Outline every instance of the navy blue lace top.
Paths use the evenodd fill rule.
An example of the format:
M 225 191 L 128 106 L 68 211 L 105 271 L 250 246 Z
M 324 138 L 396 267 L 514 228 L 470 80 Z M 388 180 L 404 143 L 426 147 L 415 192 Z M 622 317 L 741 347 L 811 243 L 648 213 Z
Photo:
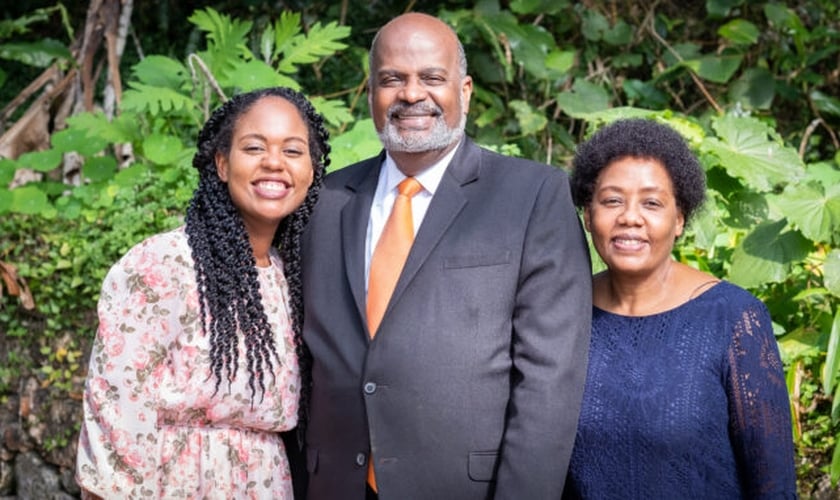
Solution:
M 564 496 L 570 498 L 617 499 L 701 498 L 706 499 L 752 498 L 796 498 L 796 484 L 789 401 L 782 367 L 767 308 L 747 291 L 723 281 L 687 303 L 666 312 L 642 317 L 622 316 L 594 308 L 589 367 L 577 434 Z

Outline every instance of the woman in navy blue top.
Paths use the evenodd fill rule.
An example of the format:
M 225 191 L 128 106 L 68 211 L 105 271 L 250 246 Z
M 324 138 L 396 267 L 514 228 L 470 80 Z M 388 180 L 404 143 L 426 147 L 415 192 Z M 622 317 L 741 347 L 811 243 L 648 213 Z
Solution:
M 781 362 L 768 311 L 762 302 L 743 289 L 673 260 L 671 252 L 686 223 L 705 200 L 705 173 L 679 134 L 668 127 L 649 120 L 620 120 L 602 129 L 577 149 L 571 183 L 576 204 L 583 208 L 585 226 L 607 269 L 593 277 L 593 320 L 587 383 L 565 493 L 568 498 L 692 498 L 715 499 L 742 498 L 796 498 L 796 484 L 789 401 Z

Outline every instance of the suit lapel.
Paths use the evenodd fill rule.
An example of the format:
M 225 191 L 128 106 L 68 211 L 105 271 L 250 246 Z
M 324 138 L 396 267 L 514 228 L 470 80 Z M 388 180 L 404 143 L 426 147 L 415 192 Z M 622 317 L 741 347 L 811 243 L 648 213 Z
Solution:
M 341 215 L 341 238 L 343 250 L 344 266 L 352 294 L 361 319 L 366 320 L 366 311 L 365 276 L 364 271 L 367 227 L 374 194 L 377 184 L 379 173 L 384 157 L 384 150 L 379 156 L 368 161 L 366 166 L 360 169 L 360 174 L 348 180 L 346 187 L 350 192 L 349 200 L 342 210 Z
M 395 303 L 414 277 L 422 267 L 447 230 L 468 201 L 462 187 L 477 180 L 480 168 L 480 149 L 470 140 L 466 138 L 452 159 L 436 191 L 413 243 L 412 247 L 389 304 Z

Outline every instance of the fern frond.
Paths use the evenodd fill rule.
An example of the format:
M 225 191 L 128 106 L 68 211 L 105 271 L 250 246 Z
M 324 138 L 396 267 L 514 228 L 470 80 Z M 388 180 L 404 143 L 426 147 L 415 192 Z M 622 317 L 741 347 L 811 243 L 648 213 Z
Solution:
M 195 102 L 191 97 L 182 94 L 170 88 L 148 85 L 140 83 L 131 82 L 129 89 L 124 92 L 121 104 L 121 109 L 138 113 L 149 113 L 153 115 L 157 115 L 161 112 L 178 111 L 188 111 L 198 105 Z
M 237 19 L 233 19 L 229 16 L 221 13 L 209 7 L 203 10 L 197 10 L 188 20 L 194 24 L 201 30 L 207 32 L 208 45 L 211 50 L 242 55 L 244 51 L 248 52 L 246 35 L 250 32 L 253 23 L 249 21 L 244 21 Z
M 300 34 L 302 30 L 301 25 L 301 14 L 288 11 L 283 11 L 279 19 L 275 21 L 273 29 L 275 33 L 274 42 L 275 51 L 272 55 L 271 61 L 275 61 L 278 56 L 290 47 L 294 38 Z
M 347 47 L 347 45 L 339 41 L 347 38 L 351 31 L 349 27 L 339 25 L 335 20 L 324 26 L 319 22 L 314 24 L 306 36 L 299 34 L 294 36 L 282 49 L 283 57 L 278 66 L 278 71 L 285 73 L 292 73 L 296 71 L 296 66 L 302 64 L 309 64 L 317 61 L 321 58 L 332 54 Z
M 337 128 L 346 123 L 352 122 L 355 119 L 344 101 L 335 99 L 329 100 L 322 97 L 314 96 L 309 98 L 317 111 L 321 113 L 329 124 Z

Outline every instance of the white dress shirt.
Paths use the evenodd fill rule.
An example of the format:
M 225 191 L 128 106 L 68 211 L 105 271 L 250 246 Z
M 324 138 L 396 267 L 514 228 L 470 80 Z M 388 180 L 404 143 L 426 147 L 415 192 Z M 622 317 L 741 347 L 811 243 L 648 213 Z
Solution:
M 386 157 L 381 169 L 371 208 L 366 236 L 365 275 L 366 290 L 369 277 L 370 264 L 372 255 L 392 208 L 398 192 L 398 184 L 407 177 L 397 168 L 396 164 L 390 155 L 386 153 Z M 420 183 L 423 189 L 412 198 L 412 216 L 415 235 L 419 229 L 436 190 L 458 146 L 439 161 L 414 177 Z

